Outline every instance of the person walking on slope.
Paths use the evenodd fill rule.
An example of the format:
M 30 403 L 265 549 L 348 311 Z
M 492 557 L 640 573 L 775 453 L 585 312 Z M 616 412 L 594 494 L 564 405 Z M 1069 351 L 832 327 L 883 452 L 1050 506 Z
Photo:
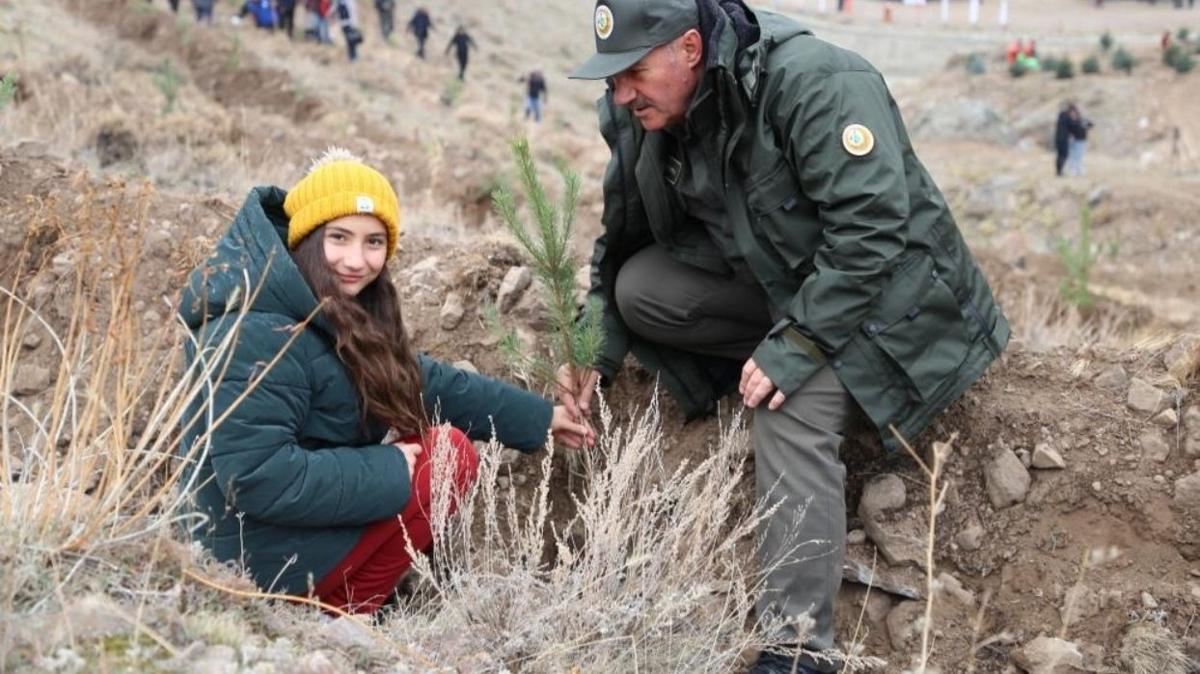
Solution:
M 861 56 L 818 39 L 796 22 L 776 13 L 750 10 L 742 0 L 598 0 L 593 15 L 594 54 L 571 77 L 608 81 L 608 91 L 598 102 L 600 132 L 612 151 L 603 184 L 602 232 L 594 246 L 590 293 L 605 335 L 596 370 L 560 369 L 558 390 L 570 413 L 588 417 L 592 389 L 617 375 L 628 352 L 659 377 L 689 419 L 714 412 L 721 397 L 736 390 L 753 415 L 753 447 L 758 498 L 779 507 L 760 528 L 760 566 L 766 574 L 757 617 L 779 631 L 768 636 L 788 648 L 761 652 L 752 674 L 834 671 L 840 664 L 812 654 L 835 647 L 834 616 L 846 540 L 845 467 L 838 455 L 852 410 L 859 406 L 890 450 L 901 446 L 889 429 L 912 439 L 975 382 L 1009 342 L 1010 328 L 969 250 L 941 193 L 915 153 L 897 107 L 880 73 Z M 815 621 L 802 642 L 795 624 L 806 613 Z
M 272 0 L 245 0 L 238 14 L 238 20 L 243 19 L 248 15 L 252 15 L 257 28 L 272 31 L 275 29 L 278 19 L 274 5 Z
M 1066 171 L 1067 175 L 1078 177 L 1084 175 L 1083 162 L 1084 156 L 1086 152 L 1088 135 L 1090 130 L 1094 125 L 1090 120 L 1085 118 L 1077 105 L 1071 105 L 1068 112 L 1071 124 L 1066 164 Z
M 358 55 L 358 47 L 363 41 L 363 35 L 358 26 L 358 16 L 356 0 L 337 0 L 336 10 L 347 46 L 348 56 L 351 62 L 357 61 Z
M 459 67 L 458 78 L 460 81 L 465 79 L 465 73 L 468 63 L 470 49 L 476 48 L 476 44 L 461 24 L 456 30 L 449 42 L 445 51 L 447 55 L 453 47 L 456 53 L 456 59 Z
M 1061 107 L 1056 121 L 1054 143 L 1056 153 L 1055 162 L 1055 175 L 1061 177 L 1071 152 L 1073 141 L 1081 137 L 1086 140 L 1087 132 L 1083 125 L 1076 105 L 1071 102 L 1066 102 Z M 1079 159 L 1081 171 L 1082 154 Z
M 416 55 L 421 59 L 425 59 L 425 44 L 429 34 L 433 27 L 433 24 L 429 14 L 424 7 L 418 7 L 414 12 L 407 25 L 407 30 L 414 35 L 418 44 Z
M 391 43 L 391 36 L 394 31 L 395 15 L 395 0 L 375 0 L 375 7 L 378 13 L 381 32 L 385 42 Z
M 526 121 L 532 115 L 535 122 L 540 123 L 542 115 L 542 107 L 548 96 L 548 90 L 543 73 L 539 70 L 534 70 L 527 76 L 527 93 L 524 114 Z
M 213 25 L 213 13 L 215 0 L 192 0 L 192 4 L 195 11 L 197 23 Z
M 230 356 L 208 375 L 192 370 L 198 384 L 183 430 L 182 457 L 195 462 L 189 480 L 203 525 L 191 533 L 221 561 L 242 563 L 255 583 L 265 590 L 310 596 L 341 610 L 369 614 L 380 607 L 413 562 L 407 550 L 428 551 L 432 544 L 430 512 L 437 480 L 450 479 L 451 499 L 458 500 L 475 479 L 478 457 L 471 441 L 491 439 L 528 453 L 542 447 L 549 434 L 572 448 L 591 442 L 590 431 L 539 396 L 490 378 L 457 369 L 416 352 L 406 335 L 399 298 L 386 265 L 393 257 L 400 231 L 398 198 L 385 176 L 343 151 L 330 151 L 289 192 L 275 187 L 254 187 L 210 258 L 191 273 L 177 310 L 194 337 L 185 348 L 186 362 L 198 365 L 236 332 Z
M 284 31 L 290 40 L 294 38 L 294 20 L 296 5 L 296 0 L 277 0 L 277 11 L 279 24 L 279 28 Z

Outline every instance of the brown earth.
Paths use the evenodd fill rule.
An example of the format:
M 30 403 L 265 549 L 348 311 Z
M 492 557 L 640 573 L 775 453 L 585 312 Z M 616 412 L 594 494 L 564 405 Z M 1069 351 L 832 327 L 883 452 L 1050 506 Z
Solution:
M 1200 506 L 1184 478 L 1200 475 L 1200 409 L 1193 400 L 1200 346 L 1179 336 L 1199 327 L 1194 221 L 1199 167 L 1191 149 L 1173 154 L 1172 129 L 1197 148 L 1195 81 L 1160 71 L 1155 63 L 1133 78 L 1110 74 L 1064 82 L 992 73 L 971 79 L 960 68 L 903 77 L 896 90 L 921 153 L 945 191 L 1015 327 L 1015 342 L 986 377 L 913 444 L 925 451 L 932 441 L 954 438 L 945 478 L 949 490 L 937 524 L 935 567 L 959 580 L 967 592 L 939 594 L 934 662 L 946 671 L 1012 672 L 1011 654 L 1040 634 L 1065 637 L 1083 647 L 1086 671 L 1129 671 L 1118 659 L 1121 639 L 1136 621 L 1161 623 L 1200 661 Z M 69 227 L 81 193 L 94 189 L 104 202 L 137 202 L 147 175 L 143 308 L 163 319 L 163 301 L 218 236 L 251 183 L 288 184 L 299 176 L 308 157 L 333 141 L 362 153 L 394 179 L 405 205 L 407 234 L 394 268 L 417 344 L 437 358 L 470 361 L 484 373 L 509 373 L 479 312 L 521 255 L 487 210 L 487 193 L 510 172 L 504 140 L 523 130 L 531 135 L 543 163 L 567 157 L 585 178 L 579 249 L 598 228 L 598 180 L 606 155 L 594 132 L 584 85 L 561 85 L 544 127 L 525 126 L 501 99 L 538 45 L 496 46 L 451 106 L 440 102 L 446 91 L 408 85 L 397 73 L 428 83 L 447 81 L 448 64 L 419 62 L 400 50 L 370 49 L 353 70 L 338 52 L 221 25 L 209 32 L 134 1 L 15 3 L 0 0 L 0 26 L 21 26 L 29 49 L 0 46 L 0 69 L 22 74 L 21 99 L 0 114 L 0 125 L 15 132 L 0 139 L 0 278 L 11 279 L 20 248 L 31 234 L 34 259 L 45 261 L 79 246 Z M 839 598 L 839 638 L 889 662 L 886 672 L 901 672 L 920 643 L 912 636 L 918 603 L 849 581 Z M 865 528 L 858 506 L 868 482 L 884 474 L 898 475 L 906 486 L 906 504 L 882 517 L 884 531 L 919 532 L 928 514 L 927 480 L 909 456 L 884 454 L 872 434 L 858 427 L 845 444 L 851 529 Z M 1054 181 L 1044 146 L 1058 101 L 1077 97 L 1100 122 L 1085 178 Z M 1080 204 L 1091 204 L 1095 239 L 1105 250 L 1092 276 L 1098 307 L 1083 313 L 1057 299 L 1063 272 L 1056 241 L 1077 236 Z M 1031 469 L 1031 484 L 1020 503 L 998 508 L 988 495 L 987 468 L 997 454 L 1031 454 L 1041 444 L 1062 454 L 1065 469 Z M 714 441 L 716 421 L 684 424 L 669 401 L 665 416 L 669 463 L 702 456 Z M 1114 367 L 1155 386 L 1181 421 L 1173 425 L 1127 404 L 1130 384 L 1113 375 Z M 644 404 L 653 396 L 653 379 L 631 362 L 607 396 L 615 410 Z M 965 134 L 935 116 L 958 99 L 988 106 L 998 118 Z M 56 305 L 55 276 L 46 269 L 24 280 L 33 300 L 54 321 L 67 321 L 70 308 Z M 153 77 L 165 58 L 183 75 L 175 111 L 165 113 Z M 923 574 L 912 564 L 889 565 L 880 557 L 879 572 L 903 587 L 923 592 Z M 548 26 L 545 40 L 556 68 L 572 62 L 582 50 Z M 440 327 L 439 311 L 449 292 L 463 295 L 467 318 L 452 331 Z M 533 332 L 540 306 L 531 290 L 508 317 Z M 870 537 L 850 546 L 850 557 L 871 567 L 873 546 Z M 516 24 L 534 10 L 517 2 L 479 11 L 511 13 Z M 543 27 L 573 13 L 555 6 L 529 24 Z M 46 343 L 29 349 L 26 359 L 52 365 L 53 353 Z M 514 468 L 536 484 L 537 460 L 521 459 Z M 479 33 L 499 45 L 504 23 L 486 23 Z M 468 16 L 471 2 L 448 2 L 446 11 Z M 560 517 L 571 508 L 564 488 L 556 496 Z M 1116 558 L 1088 559 L 1092 551 L 1112 546 Z M 44 28 L 63 11 L 58 34 Z M 1078 618 L 1064 626 L 1067 604 Z

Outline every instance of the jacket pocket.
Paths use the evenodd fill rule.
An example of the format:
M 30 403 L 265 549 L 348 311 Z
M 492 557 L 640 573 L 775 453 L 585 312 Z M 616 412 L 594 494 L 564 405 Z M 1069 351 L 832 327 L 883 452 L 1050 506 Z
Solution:
M 790 269 L 805 274 L 812 272 L 812 258 L 820 239 L 819 227 L 812 227 L 812 220 L 805 215 L 812 211 L 812 206 L 803 195 L 788 164 L 781 160 L 771 168 L 751 179 L 747 187 L 751 221 L 755 226 L 760 241 L 774 250 L 785 262 Z
M 927 402 L 934 400 L 939 389 L 949 381 L 953 380 L 969 353 L 970 342 L 960 307 L 951 289 L 940 277 L 932 257 L 925 254 L 918 254 L 906 262 L 896 271 L 882 292 L 875 311 L 861 326 L 861 330 L 878 349 L 904 373 L 918 397 Z

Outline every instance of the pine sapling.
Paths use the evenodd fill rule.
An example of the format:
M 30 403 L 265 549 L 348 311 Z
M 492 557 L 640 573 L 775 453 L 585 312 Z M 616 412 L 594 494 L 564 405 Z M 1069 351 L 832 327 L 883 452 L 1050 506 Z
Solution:
M 562 162 L 557 165 L 566 189 L 561 202 L 556 206 L 547 195 L 540 179 L 527 138 L 518 138 L 511 145 L 521 185 L 533 218 L 532 226 L 528 225 L 519 213 L 515 197 L 511 190 L 503 186 L 492 192 L 494 208 L 530 259 L 533 274 L 540 282 L 540 290 L 548 310 L 550 330 L 549 357 L 527 353 L 511 329 L 500 342 L 518 372 L 524 373 L 546 385 L 555 385 L 557 368 L 566 364 L 578 371 L 592 369 L 601 348 L 602 332 L 599 322 L 589 317 L 600 315 L 599 311 L 586 311 L 579 320 L 574 286 L 579 266 L 571 254 L 572 231 L 580 189 L 580 178 Z M 492 323 L 498 323 L 498 312 L 492 309 Z M 569 391 L 574 396 L 580 391 Z

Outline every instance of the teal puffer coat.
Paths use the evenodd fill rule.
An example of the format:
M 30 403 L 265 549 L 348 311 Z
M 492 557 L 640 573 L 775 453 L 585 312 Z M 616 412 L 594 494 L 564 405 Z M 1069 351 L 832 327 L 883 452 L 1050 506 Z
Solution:
M 285 191 L 268 186 L 253 189 L 212 257 L 191 273 L 179 310 L 195 341 L 186 348 L 187 362 L 213 357 L 211 351 L 236 329 L 236 343 L 226 371 L 218 370 L 192 403 L 189 418 L 199 413 L 198 422 L 184 430 L 183 455 L 197 461 L 194 476 L 194 507 L 207 521 L 194 533 L 219 559 L 243 563 L 260 587 L 301 594 L 332 570 L 353 547 L 367 524 L 401 513 L 411 494 L 405 457 L 392 445 L 380 444 L 387 429 L 376 423 L 362 424 L 358 399 L 351 378 L 334 351 L 334 330 L 319 315 L 285 348 L 297 325 L 313 313 L 318 302 L 286 249 L 287 217 L 283 210 Z M 529 452 L 545 442 L 553 407 L 544 399 L 516 388 L 421 356 L 422 396 L 429 415 L 461 429 L 472 439 L 489 439 L 494 430 L 500 443 Z M 209 443 L 199 443 L 212 419 L 220 417 L 257 379 L 257 385 L 212 432 Z M 239 309 L 249 296 L 251 305 L 238 326 Z

